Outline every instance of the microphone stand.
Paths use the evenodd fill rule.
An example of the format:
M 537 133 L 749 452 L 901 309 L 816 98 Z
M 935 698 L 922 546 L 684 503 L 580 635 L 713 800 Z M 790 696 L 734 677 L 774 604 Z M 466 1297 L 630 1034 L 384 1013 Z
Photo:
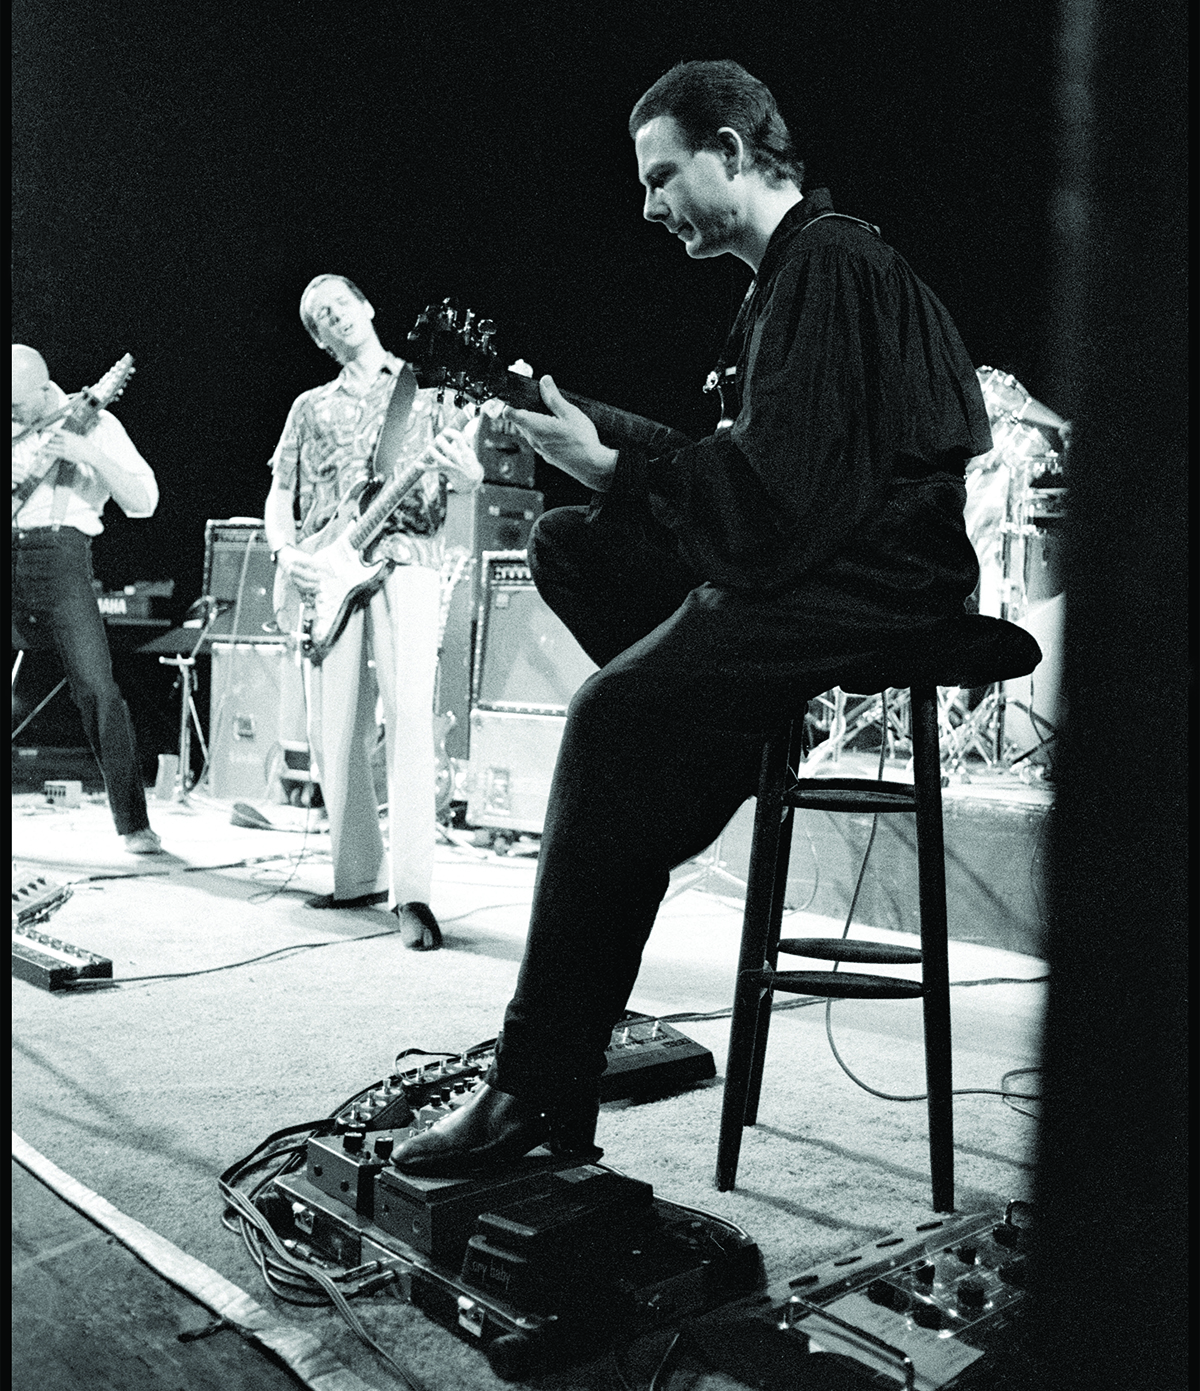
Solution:
M 159 664 L 175 666 L 178 670 L 181 696 L 178 767 L 172 801 L 186 806 L 190 805 L 188 794 L 191 784 L 191 737 L 193 721 L 206 763 L 208 758 L 208 752 L 194 698 L 196 680 L 194 670 L 197 654 L 217 618 L 231 606 L 228 602 L 205 596 L 192 607 L 205 613 L 205 618 L 197 640 L 189 655 L 159 656 Z

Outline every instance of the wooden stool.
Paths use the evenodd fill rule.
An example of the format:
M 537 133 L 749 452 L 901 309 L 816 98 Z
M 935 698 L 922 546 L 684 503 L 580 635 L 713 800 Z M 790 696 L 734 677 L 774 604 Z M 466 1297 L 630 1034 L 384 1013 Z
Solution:
M 1042 657 L 1037 643 L 1027 631 L 1001 619 L 965 615 L 944 620 L 917 634 L 903 656 L 860 663 L 831 683 L 861 694 L 906 687 L 910 694 L 914 776 L 912 783 L 848 778 L 797 778 L 789 772 L 800 760 L 801 716 L 764 745 L 750 858 L 738 973 L 731 1024 L 716 1175 L 718 1190 L 734 1188 L 743 1127 L 756 1121 L 774 990 L 833 998 L 922 998 L 933 1209 L 943 1213 L 954 1210 L 951 1028 L 937 686 L 980 687 L 1030 674 Z M 779 940 L 794 815 L 796 807 L 839 812 L 916 812 L 921 948 L 826 938 Z M 776 971 L 779 951 L 831 962 L 921 965 L 920 980 L 826 970 Z

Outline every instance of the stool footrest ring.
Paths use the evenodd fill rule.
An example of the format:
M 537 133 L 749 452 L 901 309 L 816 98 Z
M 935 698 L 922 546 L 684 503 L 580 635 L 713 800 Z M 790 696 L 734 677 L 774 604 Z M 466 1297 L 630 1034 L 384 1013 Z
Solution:
M 832 998 L 888 999 L 921 998 L 925 992 L 921 982 L 859 973 L 823 971 L 783 971 L 769 976 L 764 972 L 763 984 L 774 990 Z
M 788 938 L 780 940 L 778 949 L 781 953 L 823 960 L 872 964 L 921 964 L 923 952 L 918 948 L 857 939 L 825 938 Z
M 915 787 L 909 783 L 878 779 L 855 779 L 814 778 L 796 780 L 787 786 L 782 797 L 783 804 L 793 807 L 841 812 L 860 811 L 865 812 L 914 811 L 916 798 Z

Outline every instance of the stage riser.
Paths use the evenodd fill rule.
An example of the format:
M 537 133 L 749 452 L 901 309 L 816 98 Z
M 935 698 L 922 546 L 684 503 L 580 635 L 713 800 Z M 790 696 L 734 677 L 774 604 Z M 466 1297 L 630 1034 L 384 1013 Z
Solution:
M 1042 883 L 1050 806 L 944 796 L 944 825 L 949 936 L 954 939 L 1037 957 L 1044 955 L 1044 893 Z M 844 921 L 870 834 L 871 817 L 806 811 L 797 813 L 786 895 L 786 907 Z M 854 914 L 855 923 L 912 934 L 920 932 L 914 818 L 910 815 L 883 815 L 879 824 Z M 749 801 L 735 816 L 720 842 L 720 859 L 726 872 L 746 880 L 755 803 Z M 729 885 L 713 880 L 713 892 L 737 892 Z

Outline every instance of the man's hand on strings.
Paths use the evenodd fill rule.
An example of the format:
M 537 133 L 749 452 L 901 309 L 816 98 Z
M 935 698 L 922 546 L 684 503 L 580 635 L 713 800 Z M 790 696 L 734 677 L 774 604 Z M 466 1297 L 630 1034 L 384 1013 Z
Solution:
M 540 378 L 541 396 L 551 414 L 520 410 L 507 405 L 498 410 L 493 406 L 496 432 L 519 435 L 542 457 L 595 491 L 606 491 L 610 485 L 618 452 L 601 444 L 594 424 L 586 414 L 563 397 L 550 376 Z
M 484 472 L 474 449 L 475 421 L 465 431 L 450 427 L 440 432 L 431 445 L 427 461 L 424 465 L 425 471 L 444 474 L 457 493 L 472 494 L 484 480 Z

